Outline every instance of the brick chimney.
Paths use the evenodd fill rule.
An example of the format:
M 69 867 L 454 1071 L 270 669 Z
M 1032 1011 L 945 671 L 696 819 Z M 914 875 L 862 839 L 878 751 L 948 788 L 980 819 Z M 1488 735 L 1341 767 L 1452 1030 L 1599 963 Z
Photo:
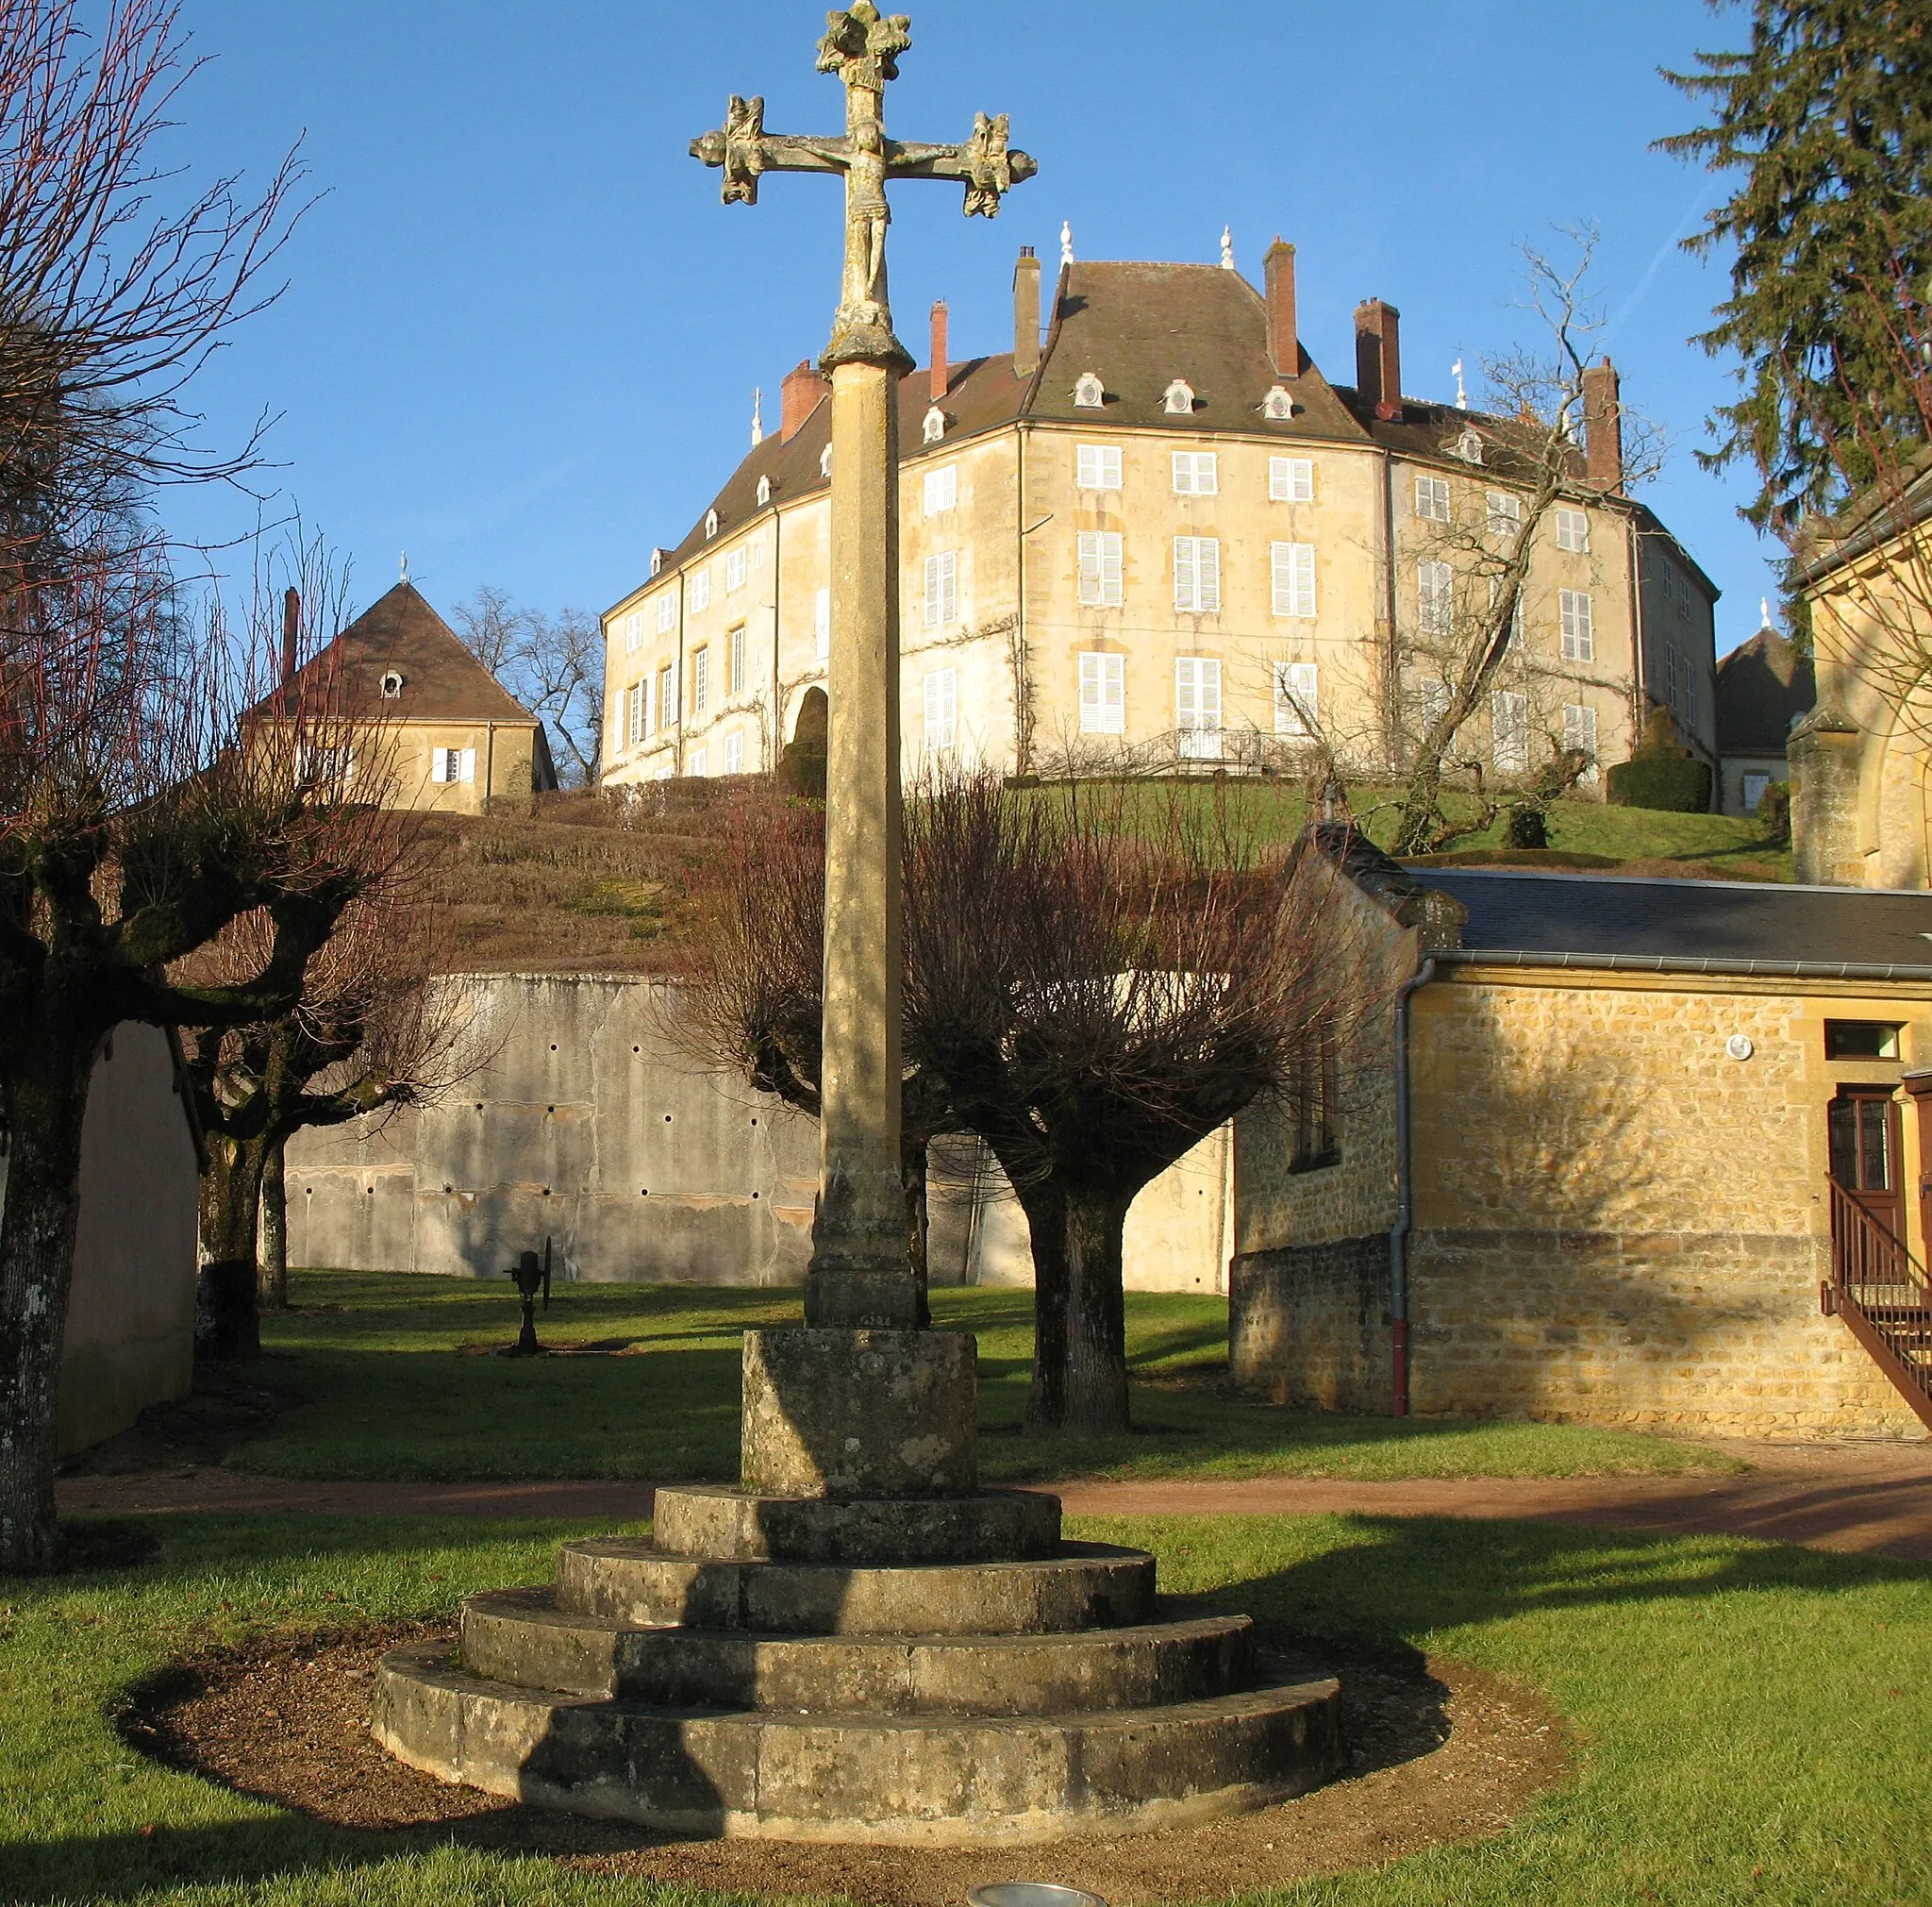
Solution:
M 781 419 L 780 443 L 789 443 L 814 411 L 825 394 L 826 379 L 808 360 L 803 361 L 784 378 L 781 390 Z
M 298 642 L 301 610 L 301 598 L 298 591 L 291 586 L 285 591 L 282 629 L 282 680 L 285 707 L 291 715 L 294 711 L 295 702 L 294 681 L 298 664 Z
M 937 300 L 931 308 L 930 388 L 931 402 L 935 405 L 942 404 L 947 396 L 949 386 L 948 336 L 948 309 L 944 300 Z
M 1622 435 L 1619 376 L 1607 356 L 1597 364 L 1586 367 L 1582 376 L 1586 475 L 1590 486 L 1605 493 L 1621 493 L 1624 482 L 1624 452 Z
M 1022 246 L 1014 276 L 1014 339 L 1013 370 L 1016 376 L 1030 377 L 1040 363 L 1041 266 L 1032 246 Z
M 1278 376 L 1291 377 L 1301 375 L 1301 357 L 1298 340 L 1295 271 L 1295 248 L 1276 237 L 1264 258 L 1264 274 L 1268 355 Z
M 1356 313 L 1357 387 L 1361 404 L 1381 421 L 1402 422 L 1398 309 L 1378 299 L 1370 299 L 1357 307 Z

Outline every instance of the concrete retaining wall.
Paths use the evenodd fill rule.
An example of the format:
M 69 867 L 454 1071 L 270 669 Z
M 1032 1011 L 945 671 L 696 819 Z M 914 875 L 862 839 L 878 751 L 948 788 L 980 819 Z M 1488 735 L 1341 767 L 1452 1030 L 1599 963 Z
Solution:
M 451 980 L 468 991 L 495 1057 L 450 1098 L 432 1108 L 298 1135 L 288 1151 L 289 1248 L 291 1264 L 491 1277 L 549 1233 L 563 1275 L 578 1280 L 774 1285 L 802 1283 L 808 1253 L 819 1150 L 816 1122 L 677 1050 L 677 992 L 661 981 L 612 976 L 480 976 Z M 1217 1132 L 1145 1190 L 1129 1214 L 1125 1246 L 1130 1289 L 1224 1291 L 1231 1194 L 1230 1139 Z M 998 1170 L 969 1137 L 936 1146 L 930 1184 L 932 1280 L 940 1283 L 1031 1283 L 1025 1220 Z

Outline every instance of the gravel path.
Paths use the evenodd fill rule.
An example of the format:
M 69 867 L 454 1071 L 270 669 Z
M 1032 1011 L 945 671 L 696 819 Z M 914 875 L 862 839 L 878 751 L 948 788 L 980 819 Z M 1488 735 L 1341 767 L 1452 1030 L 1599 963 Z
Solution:
M 1827 1548 L 1932 1561 L 1932 1443 L 1724 1446 L 1753 1466 L 1749 1474 L 1729 1477 L 1422 1480 L 1386 1482 L 1274 1478 L 1246 1480 L 1073 1481 L 1056 1487 L 1068 1514 L 1357 1514 L 1368 1515 L 1518 1518 L 1686 1533 L 1733 1534 Z M 221 1511 L 635 1520 L 651 1514 L 653 1484 L 617 1480 L 469 1482 L 303 1481 L 206 1467 L 64 1479 L 57 1488 L 62 1514 Z

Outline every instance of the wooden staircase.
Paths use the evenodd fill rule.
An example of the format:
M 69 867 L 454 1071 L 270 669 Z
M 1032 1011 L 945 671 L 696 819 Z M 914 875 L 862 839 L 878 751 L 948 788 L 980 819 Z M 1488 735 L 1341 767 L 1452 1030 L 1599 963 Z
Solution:
M 1839 1315 L 1922 1421 L 1932 1429 L 1932 1279 L 1903 1244 L 1835 1179 L 1829 1181 L 1831 1208 L 1832 1278 L 1821 1285 L 1821 1307 L 1825 1316 Z

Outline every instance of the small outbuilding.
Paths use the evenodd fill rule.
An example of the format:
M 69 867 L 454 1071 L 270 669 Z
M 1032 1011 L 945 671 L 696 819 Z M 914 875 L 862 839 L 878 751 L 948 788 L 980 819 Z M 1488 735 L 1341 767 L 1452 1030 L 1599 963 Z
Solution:
M 1923 1436 L 1932 1420 L 1932 1317 L 1924 1273 L 1932 1193 L 1932 895 L 1396 864 L 1346 828 L 1322 828 L 1304 844 L 1303 878 L 1323 881 L 1357 921 L 1386 987 L 1357 1066 L 1315 1112 L 1257 1106 L 1237 1121 L 1231 1303 L 1233 1378 L 1246 1391 L 1286 1405 L 1375 1413 L 1523 1417 L 1731 1435 Z M 1881 1263 L 1887 1289 L 1874 1297 L 1867 1274 Z
M 1812 658 L 1767 622 L 1762 628 L 1718 662 L 1715 680 L 1717 738 L 1720 759 L 1720 811 L 1740 817 L 1754 815 L 1768 785 L 1790 781 L 1787 748 L 1790 733 L 1817 702 Z

